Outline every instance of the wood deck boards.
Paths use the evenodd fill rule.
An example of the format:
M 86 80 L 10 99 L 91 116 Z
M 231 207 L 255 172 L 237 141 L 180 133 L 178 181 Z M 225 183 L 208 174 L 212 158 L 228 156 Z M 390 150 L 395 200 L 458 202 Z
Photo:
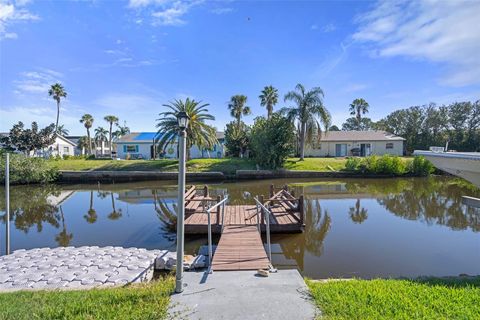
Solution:
M 242 270 L 255 270 L 263 268 L 268 268 L 269 262 L 267 255 L 264 248 L 262 240 L 256 226 L 250 225 L 230 225 L 225 227 L 213 257 L 212 268 L 215 271 Z

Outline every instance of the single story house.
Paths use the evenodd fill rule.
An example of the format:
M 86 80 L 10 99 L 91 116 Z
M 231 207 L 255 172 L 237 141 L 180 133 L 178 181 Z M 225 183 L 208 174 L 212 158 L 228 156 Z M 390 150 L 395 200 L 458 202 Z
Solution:
M 41 150 L 36 150 L 35 153 L 31 152 L 30 156 L 39 157 L 61 156 L 66 155 L 72 156 L 75 155 L 75 151 L 77 144 L 63 136 L 57 135 L 55 139 L 54 143 L 45 148 Z M 1 132 L 0 136 L 7 136 L 10 134 L 7 132 Z
M 404 138 L 394 135 L 385 131 L 330 131 L 323 133 L 313 144 L 305 146 L 305 156 L 314 157 L 335 157 L 358 156 L 381 155 L 388 154 L 400 156 L 404 155 Z
M 125 159 L 143 159 L 166 158 L 174 159 L 178 157 L 178 145 L 177 141 L 170 143 L 165 147 L 158 150 L 158 146 L 155 142 L 156 138 L 158 140 L 158 132 L 133 132 L 124 136 L 123 136 L 114 142 L 118 158 Z M 190 158 L 222 158 L 224 155 L 224 132 L 217 132 L 217 140 L 220 142 L 211 150 L 202 149 L 195 145 L 190 148 Z

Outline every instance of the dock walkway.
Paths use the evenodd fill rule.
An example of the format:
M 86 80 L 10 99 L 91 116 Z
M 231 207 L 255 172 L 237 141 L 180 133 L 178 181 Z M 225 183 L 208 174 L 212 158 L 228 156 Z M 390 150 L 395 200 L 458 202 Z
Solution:
M 185 207 L 186 211 L 185 234 L 208 234 L 209 219 L 212 233 L 221 235 L 212 263 L 212 270 L 222 271 L 263 269 L 269 267 L 270 263 L 263 244 L 261 233 L 267 233 L 268 247 L 270 233 L 286 233 L 301 232 L 304 227 L 304 206 L 303 195 L 296 199 L 286 186 L 275 192 L 275 187 L 271 185 L 269 198 L 265 200 L 263 196 L 257 197 L 255 205 L 225 205 L 226 198 L 222 203 L 220 196 L 215 199 L 210 197 L 206 185 L 199 194 L 194 186 L 188 189 L 185 194 Z

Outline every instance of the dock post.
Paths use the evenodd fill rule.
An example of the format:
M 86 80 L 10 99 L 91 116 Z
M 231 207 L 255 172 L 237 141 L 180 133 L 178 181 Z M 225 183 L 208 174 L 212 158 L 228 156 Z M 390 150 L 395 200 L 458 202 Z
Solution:
M 269 198 L 273 198 L 274 194 L 275 194 L 274 189 L 274 185 L 272 184 L 270 184 L 269 194 Z
M 206 184 L 203 189 L 203 193 L 204 197 L 208 197 L 209 191 L 208 192 L 208 187 Z
M 304 197 L 302 194 L 299 198 L 298 209 L 299 209 L 300 223 L 302 226 L 304 223 Z
M 265 212 L 264 212 L 263 208 L 260 208 L 261 212 L 260 222 L 263 223 L 264 223 L 265 216 Z M 264 205 L 264 196 L 262 195 L 260 195 L 259 200 L 262 205 Z
M 218 206 L 216 212 L 216 217 L 217 225 L 219 224 L 220 218 L 220 210 L 221 210 L 220 206 Z M 217 201 L 218 204 L 221 200 L 221 198 L 219 194 L 216 199 Z
M 6 255 L 10 255 L 10 204 L 9 183 L 9 153 L 6 153 L 5 175 L 5 202 L 6 208 L 5 206 L 6 224 Z
M 288 192 L 288 186 L 286 183 L 283 187 L 283 190 L 287 192 Z

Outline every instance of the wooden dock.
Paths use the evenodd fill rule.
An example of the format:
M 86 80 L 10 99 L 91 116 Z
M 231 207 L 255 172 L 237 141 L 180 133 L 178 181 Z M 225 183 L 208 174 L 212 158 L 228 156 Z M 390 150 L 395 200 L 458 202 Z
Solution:
M 231 225 L 225 227 L 213 257 L 212 268 L 215 271 L 244 270 L 254 270 L 268 268 L 270 263 L 264 248 L 262 239 L 256 227 L 247 225 L 235 226 Z
M 265 200 L 263 196 L 258 196 L 258 201 L 263 205 L 264 209 L 257 205 L 228 205 L 220 207 L 220 196 L 214 199 L 209 196 L 207 186 L 198 192 L 193 186 L 185 192 L 185 207 L 186 211 L 185 234 L 208 234 L 208 221 L 209 215 L 212 233 L 221 235 L 212 263 L 212 270 L 242 270 L 263 269 L 268 267 L 270 263 L 263 244 L 261 233 L 265 233 L 269 229 L 269 233 L 289 233 L 302 232 L 304 227 L 304 211 L 303 196 L 296 198 L 289 192 L 287 187 L 283 187 L 276 193 L 273 184 L 270 188 L 270 197 Z M 269 228 L 265 225 L 269 220 Z M 210 207 L 212 212 L 206 210 Z M 216 202 L 219 206 L 215 207 Z

